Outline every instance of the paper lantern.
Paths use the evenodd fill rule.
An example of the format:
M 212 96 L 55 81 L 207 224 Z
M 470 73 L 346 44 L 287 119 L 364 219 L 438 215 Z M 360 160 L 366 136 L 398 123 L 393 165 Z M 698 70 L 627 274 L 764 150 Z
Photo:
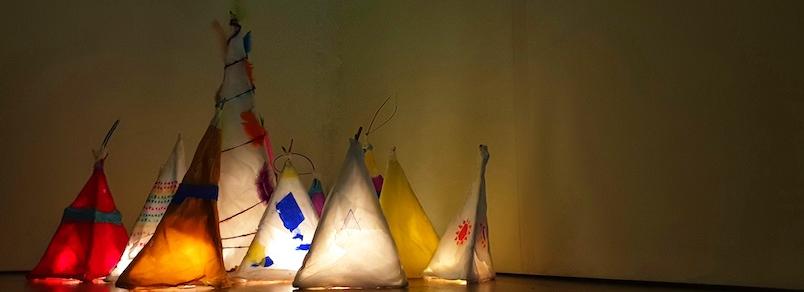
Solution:
M 486 213 L 486 202 L 485 171 L 489 156 L 487 145 L 480 145 L 481 160 L 478 180 L 473 186 L 462 210 L 451 222 L 440 240 L 438 248 L 423 274 L 428 279 L 435 279 L 465 281 L 470 283 L 487 281 L 495 278 L 490 250 L 488 223 Z
M 259 228 L 250 246 L 246 255 L 236 271 L 235 276 L 251 280 L 274 281 L 291 281 L 300 267 L 313 239 L 314 233 L 318 223 L 318 217 L 308 194 L 303 185 L 295 168 L 287 162 L 280 176 L 278 183 L 260 223 Z
M 161 168 L 158 176 L 147 198 L 142 210 L 136 223 L 132 230 L 128 243 L 120 259 L 115 267 L 107 278 L 107 280 L 114 281 L 120 275 L 139 252 L 152 237 L 158 224 L 161 220 L 186 170 L 183 140 L 179 136 L 168 159 Z
M 421 278 L 423 271 L 437 248 L 439 239 L 431 223 L 413 191 L 401 166 L 396 157 L 395 149 L 391 151 L 389 159 L 384 183 L 380 203 L 398 250 L 400 260 L 408 278 Z
M 234 15 L 230 22 L 232 30 L 227 39 L 225 54 L 224 76 L 216 97 L 217 105 L 224 110 L 221 117 L 222 145 L 220 180 L 220 195 L 218 199 L 218 208 L 221 220 L 220 229 L 223 240 L 223 250 L 224 260 L 227 270 L 234 268 L 240 263 L 252 240 L 273 189 L 276 184 L 276 180 L 272 165 L 273 157 L 269 137 L 263 126 L 258 114 L 254 110 L 254 102 L 255 88 L 252 76 L 252 66 L 247 58 L 251 45 L 250 33 L 244 32 Z
M 402 287 L 407 285 L 407 281 L 399 261 L 395 246 L 364 162 L 362 150 L 357 141 L 352 139 L 337 181 L 327 199 L 319 225 L 315 233 L 315 238 L 301 268 L 297 274 L 293 285 L 300 288 L 333 288 L 342 287 L 357 288 Z
M 197 148 L 192 162 L 155 231 L 151 239 L 119 277 L 115 285 L 122 288 L 175 286 L 184 285 L 205 285 L 218 287 L 227 286 L 227 275 L 223 264 L 216 203 L 218 195 L 218 186 L 221 144 L 220 130 L 216 126 L 218 114 L 207 129 Z
M 313 178 L 310 188 L 308 192 L 310 196 L 312 202 L 317 215 L 320 218 L 326 198 L 323 189 L 322 183 L 317 176 Z
M 128 239 L 127 233 L 121 222 L 121 215 L 116 207 L 104 173 L 104 162 L 107 155 L 107 143 L 118 123 L 116 122 L 107 135 L 99 150 L 95 152 L 95 162 L 93 172 L 89 179 L 73 202 L 64 211 L 61 222 L 39 263 L 27 276 L 30 279 L 57 278 L 69 278 L 87 281 L 106 276 L 114 266 L 122 253 Z
M 368 170 L 374 188 L 378 197 L 380 196 L 383 185 L 384 179 L 377 165 L 373 151 L 373 145 L 367 144 L 363 146 L 364 157 L 364 161 Z

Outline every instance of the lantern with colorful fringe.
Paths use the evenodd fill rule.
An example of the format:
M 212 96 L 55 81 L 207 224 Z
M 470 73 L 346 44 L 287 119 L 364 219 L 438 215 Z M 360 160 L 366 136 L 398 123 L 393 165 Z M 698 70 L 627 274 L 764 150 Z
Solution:
M 139 252 L 152 237 L 174 194 L 186 170 L 183 142 L 181 136 L 179 136 L 168 159 L 161 168 L 156 182 L 154 184 L 137 221 L 134 226 L 127 246 L 116 266 L 106 280 L 113 281 L 124 271 Z

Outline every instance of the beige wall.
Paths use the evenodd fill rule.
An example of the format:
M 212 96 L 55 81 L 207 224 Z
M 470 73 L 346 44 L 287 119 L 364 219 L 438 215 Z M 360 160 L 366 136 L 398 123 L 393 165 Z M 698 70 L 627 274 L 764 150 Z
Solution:
M 583 1 L 444 2 L 428 3 L 391 2 L 371 3 L 356 1 L 337 6 L 339 55 L 342 59 L 338 84 L 337 137 L 346 137 L 360 124 L 366 124 L 373 109 L 388 95 L 398 95 L 399 111 L 397 119 L 371 139 L 382 161 L 388 148 L 394 145 L 422 202 L 440 232 L 459 207 L 477 163 L 476 143 L 489 143 L 492 156 L 488 174 L 490 226 L 496 268 L 505 272 L 605 278 L 802 288 L 804 253 L 804 196 L 804 158 L 800 146 L 804 141 L 804 79 L 802 73 L 802 14 L 788 3 L 735 3 Z
M 388 94 L 398 96 L 398 117 L 371 138 L 382 166 L 388 149 L 396 144 L 399 158 L 438 232 L 442 232 L 465 196 L 477 163 L 476 143 L 488 143 L 492 154 L 488 175 L 489 217 L 496 269 L 505 272 L 607 278 L 804 288 L 804 214 L 804 151 L 804 84 L 801 4 L 781 2 L 513 1 L 329 2 L 244 2 L 253 36 L 259 108 L 277 146 L 294 136 L 297 148 L 315 158 L 328 187 L 343 156 L 347 140 Z M 213 19 L 225 19 L 225 2 L 35 3 L 18 1 L 4 16 L 3 35 L 12 41 L 0 46 L 0 136 L 4 167 L 0 174 L 6 219 L 1 225 L 10 239 L 0 242 L 0 270 L 26 270 L 35 264 L 66 206 L 89 175 L 90 148 L 95 147 L 113 118 L 124 120 L 114 142 L 108 172 L 119 209 L 130 227 L 176 132 L 183 131 L 189 149 L 194 147 L 211 112 L 211 98 L 221 76 L 217 45 L 208 24 Z
M 517 124 L 518 192 L 523 198 L 521 224 L 527 225 L 528 236 L 522 236 L 524 270 L 542 274 L 579 275 L 596 277 L 804 288 L 804 147 L 804 77 L 802 70 L 804 45 L 802 3 L 765 2 L 633 1 L 587 2 L 543 1 L 517 4 L 519 28 L 516 38 L 518 89 L 515 101 Z

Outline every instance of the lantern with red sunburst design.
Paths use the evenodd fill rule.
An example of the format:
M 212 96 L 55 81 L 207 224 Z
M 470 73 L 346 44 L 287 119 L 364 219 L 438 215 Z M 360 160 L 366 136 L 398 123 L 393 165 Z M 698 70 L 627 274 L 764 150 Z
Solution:
M 482 223 L 478 225 L 478 240 L 477 244 L 479 244 L 481 248 L 486 248 L 488 244 L 488 230 L 487 225 L 486 225 Z
M 469 282 L 481 282 L 493 279 L 495 275 L 493 268 L 488 239 L 488 225 L 486 213 L 485 171 L 489 156 L 486 145 L 480 145 L 481 161 L 478 181 L 474 185 L 461 212 L 453 220 L 449 228 L 440 240 L 438 248 L 423 273 L 426 280 L 455 280 Z

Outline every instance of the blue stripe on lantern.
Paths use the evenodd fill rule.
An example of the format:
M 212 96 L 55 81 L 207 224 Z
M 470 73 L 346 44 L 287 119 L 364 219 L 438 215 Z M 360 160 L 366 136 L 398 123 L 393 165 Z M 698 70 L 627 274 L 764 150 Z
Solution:
M 217 185 L 201 185 L 187 184 L 181 183 L 172 199 L 171 204 L 178 204 L 182 203 L 184 199 L 188 197 L 201 199 L 208 200 L 218 200 L 218 190 L 219 190 Z

